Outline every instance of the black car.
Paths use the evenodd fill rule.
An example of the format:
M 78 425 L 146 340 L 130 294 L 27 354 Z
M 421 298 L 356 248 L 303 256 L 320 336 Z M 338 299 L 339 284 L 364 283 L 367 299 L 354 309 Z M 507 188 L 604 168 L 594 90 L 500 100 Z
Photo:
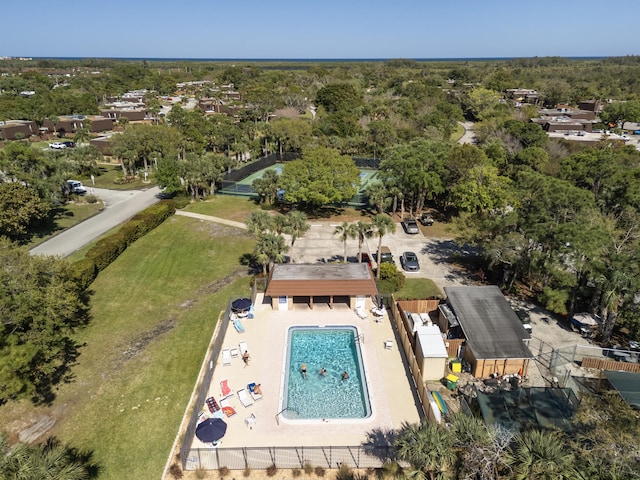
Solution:
M 63 141 L 65 142 L 60 142 L 67 148 L 73 148 L 75 147 L 75 143 L 71 141 Z
M 401 265 L 405 271 L 419 271 L 420 267 L 417 255 L 413 252 L 407 251 L 402 254 L 401 259 Z

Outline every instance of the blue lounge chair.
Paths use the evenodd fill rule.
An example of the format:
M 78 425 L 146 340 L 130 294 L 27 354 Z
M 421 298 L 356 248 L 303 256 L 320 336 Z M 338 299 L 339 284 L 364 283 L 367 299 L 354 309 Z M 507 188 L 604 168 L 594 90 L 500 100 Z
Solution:
M 238 333 L 244 333 L 244 328 L 239 319 L 237 318 L 236 317 L 233 321 L 234 326 Z

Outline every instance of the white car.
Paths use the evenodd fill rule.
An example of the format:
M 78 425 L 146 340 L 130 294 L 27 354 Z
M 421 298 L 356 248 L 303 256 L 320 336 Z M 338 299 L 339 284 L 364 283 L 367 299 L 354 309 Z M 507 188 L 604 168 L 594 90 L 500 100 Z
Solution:
M 55 142 L 51 144 L 50 143 L 50 148 L 55 149 L 64 149 L 67 147 L 64 143 L 60 142 Z

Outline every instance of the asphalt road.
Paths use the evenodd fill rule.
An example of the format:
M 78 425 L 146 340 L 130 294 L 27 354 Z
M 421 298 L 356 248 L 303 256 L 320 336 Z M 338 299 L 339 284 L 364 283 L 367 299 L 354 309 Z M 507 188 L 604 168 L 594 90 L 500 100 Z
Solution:
M 156 195 L 161 191 L 157 186 L 144 190 L 134 190 L 122 191 L 94 188 L 93 193 L 104 202 L 105 208 L 98 214 L 69 229 L 64 231 L 30 250 L 31 254 L 52 255 L 63 257 L 67 256 L 94 240 L 106 232 L 127 220 L 137 213 L 159 201 Z

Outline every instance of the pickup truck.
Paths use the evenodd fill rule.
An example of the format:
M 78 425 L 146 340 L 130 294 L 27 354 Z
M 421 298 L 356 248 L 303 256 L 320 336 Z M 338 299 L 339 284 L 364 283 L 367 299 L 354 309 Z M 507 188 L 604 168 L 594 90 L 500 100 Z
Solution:
M 419 218 L 419 222 L 424 226 L 428 226 L 433 225 L 434 221 L 433 217 L 429 214 L 423 212 Z

